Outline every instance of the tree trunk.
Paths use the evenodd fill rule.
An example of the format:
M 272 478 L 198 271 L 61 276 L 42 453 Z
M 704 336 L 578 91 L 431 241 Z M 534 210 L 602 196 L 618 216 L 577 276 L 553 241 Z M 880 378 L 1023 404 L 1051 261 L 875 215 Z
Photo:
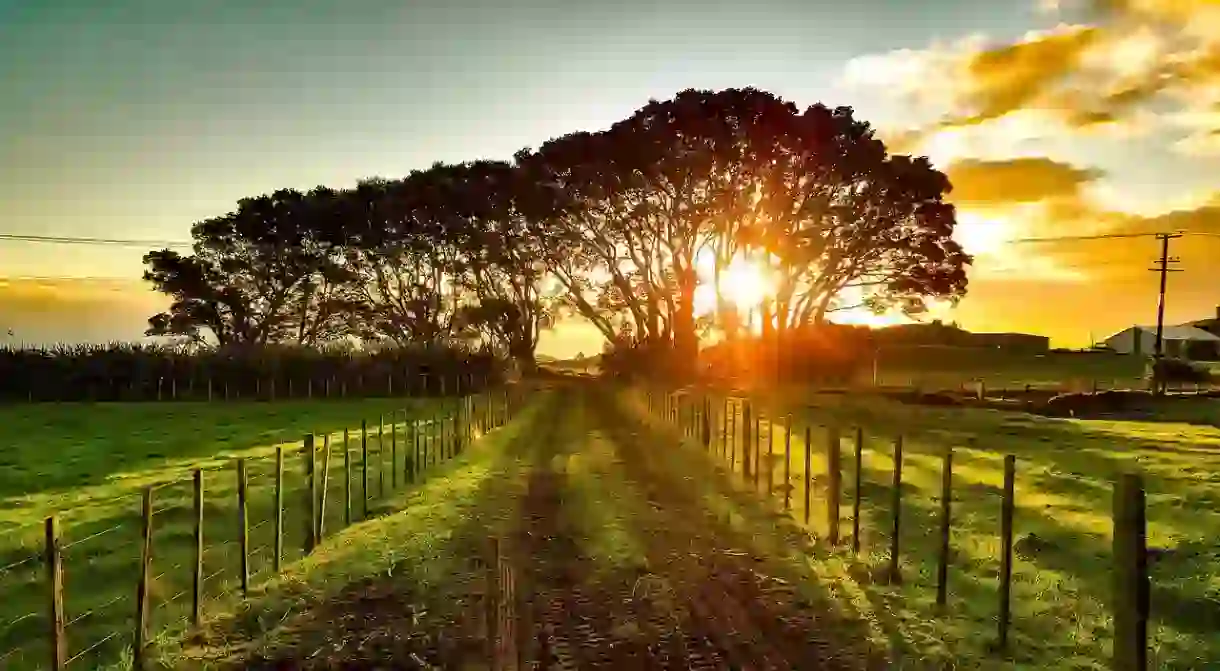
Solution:
M 675 354 L 677 358 L 675 372 L 684 377 L 694 375 L 698 353 L 698 338 L 695 330 L 694 301 L 697 277 L 692 267 L 678 271 L 678 292 L 677 311 L 674 317 L 674 336 Z

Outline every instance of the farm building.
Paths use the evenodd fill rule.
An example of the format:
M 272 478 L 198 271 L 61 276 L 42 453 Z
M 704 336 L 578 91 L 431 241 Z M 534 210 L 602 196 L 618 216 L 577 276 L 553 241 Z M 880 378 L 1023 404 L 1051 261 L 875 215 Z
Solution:
M 1186 325 L 1195 327 L 1211 333 L 1220 337 L 1220 306 L 1217 306 L 1213 317 L 1192 322 Z
M 1035 354 L 1044 353 L 1049 350 L 1049 337 L 1039 335 L 1020 333 L 980 333 L 967 331 L 954 324 L 945 324 L 938 320 L 926 323 L 903 324 L 877 329 L 874 333 L 874 340 L 883 346 L 938 346 L 984 348 L 994 348 Z
M 1171 326 L 1167 325 L 1162 328 L 1163 352 L 1165 356 L 1198 360 L 1220 360 L 1220 336 L 1193 326 Z M 1155 352 L 1156 326 L 1137 326 L 1126 329 L 1105 339 L 1102 343 L 1117 353 L 1151 355 Z

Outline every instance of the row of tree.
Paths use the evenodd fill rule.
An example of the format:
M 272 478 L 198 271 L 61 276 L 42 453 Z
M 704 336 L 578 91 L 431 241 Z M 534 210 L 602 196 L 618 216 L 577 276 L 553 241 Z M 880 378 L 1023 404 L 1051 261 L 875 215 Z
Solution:
M 714 328 L 731 339 L 742 330 L 742 306 L 720 298 L 707 314 L 697 314 L 695 294 L 700 282 L 712 282 L 718 298 L 726 269 L 740 257 L 756 259 L 774 279 L 774 291 L 756 307 L 765 335 L 821 323 L 838 310 L 859 306 L 920 312 L 929 298 L 954 300 L 965 293 L 968 257 L 953 239 L 954 208 L 944 200 L 950 182 L 925 159 L 888 154 L 884 145 L 850 108 L 814 105 L 805 109 L 754 88 L 716 91 L 687 90 L 666 101 L 653 101 L 604 131 L 572 133 L 518 153 L 512 160 L 438 164 L 400 179 L 369 178 L 348 189 L 285 190 L 240 201 L 235 211 L 193 226 L 193 254 L 164 250 L 147 253 L 145 278 L 174 299 L 169 311 L 151 317 L 149 333 L 232 344 L 298 343 L 313 345 L 347 337 L 400 344 L 462 341 L 482 346 L 531 366 L 540 331 L 564 316 L 584 317 L 618 348 L 644 345 L 673 352 L 681 370 L 693 370 L 700 334 Z

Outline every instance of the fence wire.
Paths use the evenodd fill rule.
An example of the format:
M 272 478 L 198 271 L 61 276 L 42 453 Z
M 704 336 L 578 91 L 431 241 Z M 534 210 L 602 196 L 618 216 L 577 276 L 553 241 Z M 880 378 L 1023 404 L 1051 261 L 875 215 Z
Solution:
M 245 460 L 247 563 L 251 587 L 305 554 L 310 534 L 316 542 L 364 519 L 366 507 L 424 479 L 428 468 L 450 454 L 446 444 L 458 436 L 460 416 L 478 424 L 482 418 L 476 403 L 474 413 L 432 404 L 392 412 L 367 420 L 363 436 L 358 425 L 335 431 L 315 439 L 313 503 L 309 504 L 308 456 L 299 440 L 281 444 L 283 467 L 279 470 L 275 453 L 264 448 Z M 230 458 L 175 472 L 139 486 L 151 494 L 151 564 L 148 568 L 149 597 L 148 626 L 154 636 L 188 623 L 193 596 L 195 566 L 201 564 L 200 599 L 205 608 L 217 600 L 237 596 L 241 575 L 237 458 Z M 140 497 L 129 493 L 80 503 L 60 516 L 57 552 L 62 572 L 63 600 L 62 630 L 71 668 L 90 668 L 114 662 L 130 647 L 136 620 L 136 595 L 144 549 Z M 43 524 L 7 529 L 0 536 L 0 592 L 13 603 L 42 602 L 50 597 Z M 0 668 L 21 671 L 45 666 L 51 659 L 52 628 L 47 612 L 12 612 L 0 606 Z M 196 469 L 202 481 L 202 549 L 197 555 Z M 277 539 L 277 486 L 283 499 Z M 499 395 L 490 404 L 499 418 Z M 308 521 L 310 507 L 318 520 Z

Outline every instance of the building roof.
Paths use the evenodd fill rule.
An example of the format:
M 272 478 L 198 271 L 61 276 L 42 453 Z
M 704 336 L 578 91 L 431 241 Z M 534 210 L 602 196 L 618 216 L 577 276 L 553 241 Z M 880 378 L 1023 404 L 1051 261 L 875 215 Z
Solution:
M 1166 340 L 1211 341 L 1220 341 L 1220 336 L 1190 325 L 1164 325 L 1162 331 L 1162 338 Z M 1156 326 L 1136 326 L 1138 328 L 1151 334 L 1155 335 L 1156 331 Z

